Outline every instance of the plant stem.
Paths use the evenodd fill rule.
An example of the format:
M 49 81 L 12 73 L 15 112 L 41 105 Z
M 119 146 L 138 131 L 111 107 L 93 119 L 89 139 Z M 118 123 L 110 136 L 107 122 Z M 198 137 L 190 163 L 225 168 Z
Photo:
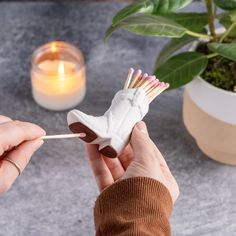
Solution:
M 220 54 L 214 53 L 207 55 L 208 60 L 209 59 L 217 56 Z
M 222 36 L 220 40 L 220 42 L 221 44 L 224 40 L 226 38 L 236 25 L 236 21 L 231 24 L 231 25 Z
M 205 39 L 211 39 L 209 40 L 213 39 L 212 36 L 206 34 L 202 34 L 190 31 L 187 31 L 186 33 L 192 36 Z
M 213 41 L 215 41 L 216 34 L 215 32 L 215 28 L 214 19 L 215 19 L 214 15 L 213 4 L 213 0 L 205 0 L 208 16 L 208 23 L 210 31 L 211 36 L 213 37 Z

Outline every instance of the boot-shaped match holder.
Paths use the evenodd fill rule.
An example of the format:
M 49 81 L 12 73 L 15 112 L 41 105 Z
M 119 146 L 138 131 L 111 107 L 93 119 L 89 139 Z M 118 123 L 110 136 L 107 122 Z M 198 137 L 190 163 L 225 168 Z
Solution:
M 85 137 L 80 138 L 87 143 L 99 145 L 99 152 L 105 156 L 112 158 L 117 157 L 125 148 L 129 141 L 132 130 L 135 124 L 143 119 L 149 109 L 149 104 L 161 93 L 169 87 L 169 84 L 160 81 L 154 76 L 149 76 L 146 74 L 142 74 L 141 70 L 138 70 L 134 75 L 134 70 L 130 68 L 124 89 L 117 92 L 112 101 L 110 108 L 106 111 L 104 115 L 96 117 L 91 115 L 88 115 L 78 110 L 73 110 L 68 113 L 67 119 L 70 130 L 74 133 L 86 133 Z

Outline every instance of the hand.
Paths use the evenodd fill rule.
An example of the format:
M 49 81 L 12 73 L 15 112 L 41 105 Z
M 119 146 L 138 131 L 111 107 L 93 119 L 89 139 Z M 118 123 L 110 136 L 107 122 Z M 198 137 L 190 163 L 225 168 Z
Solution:
M 37 139 L 42 136 L 45 135 L 45 131 L 38 126 L 30 123 L 17 121 L 13 121 L 9 118 L 4 116 L 0 116 L 0 194 L 6 192 L 11 186 L 19 175 L 17 168 L 13 164 L 8 161 L 4 160 L 4 158 L 11 160 L 19 167 L 21 171 L 25 168 L 34 152 L 43 144 L 44 141 Z
M 177 183 L 175 179 L 172 175 L 162 155 L 156 146 L 150 138 L 145 124 L 144 122 L 138 122 L 134 128 L 131 137 L 130 144 L 126 148 L 122 154 L 117 158 L 113 159 L 103 156 L 98 152 L 98 145 L 87 145 L 88 155 L 90 164 L 96 179 L 97 184 L 100 190 L 101 191 L 113 184 L 116 181 L 120 179 L 125 179 L 133 177 L 147 177 L 155 179 L 162 183 L 169 191 L 171 195 L 174 204 L 179 194 L 179 189 Z

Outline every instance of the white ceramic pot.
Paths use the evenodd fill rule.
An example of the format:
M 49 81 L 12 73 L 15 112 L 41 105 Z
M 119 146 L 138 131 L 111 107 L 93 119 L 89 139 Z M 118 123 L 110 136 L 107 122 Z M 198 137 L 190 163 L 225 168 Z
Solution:
M 227 164 L 236 165 L 236 93 L 223 90 L 216 87 L 207 82 L 200 77 L 197 77 L 185 87 L 183 109 L 183 115 L 184 123 L 188 131 L 195 139 L 199 147 L 206 155 L 215 160 Z M 194 46 L 196 49 L 196 44 Z

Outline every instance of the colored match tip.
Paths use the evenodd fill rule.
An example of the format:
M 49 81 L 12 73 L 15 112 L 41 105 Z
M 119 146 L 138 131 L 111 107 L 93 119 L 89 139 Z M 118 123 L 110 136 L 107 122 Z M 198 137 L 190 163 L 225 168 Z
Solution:
M 136 72 L 136 75 L 140 75 L 139 76 L 142 74 L 142 70 L 138 69 Z
M 165 88 L 165 83 L 164 82 L 160 82 L 159 85 L 160 88 Z
M 149 76 L 148 75 L 147 73 L 143 74 L 142 76 L 142 73 L 139 77 L 139 80 L 143 80 L 143 81 L 147 80 Z
M 129 73 L 133 73 L 134 72 L 134 68 L 130 68 L 129 71 Z
M 153 79 L 155 80 L 150 81 L 150 85 L 153 87 L 157 87 L 159 84 L 159 80 Z
M 139 70 L 137 70 L 134 76 L 134 79 L 142 79 L 142 72 L 139 68 Z
M 144 73 L 142 77 L 142 80 L 145 80 L 149 78 L 148 74 L 146 73 Z
M 166 82 L 165 87 L 167 90 L 170 86 L 170 84 L 168 83 L 167 84 Z
M 86 137 L 86 133 L 80 133 L 80 137 L 82 138 Z
M 156 77 L 154 76 L 149 76 L 145 78 L 147 79 L 146 80 L 150 81 L 149 82 L 150 84 L 151 82 L 156 80 Z

